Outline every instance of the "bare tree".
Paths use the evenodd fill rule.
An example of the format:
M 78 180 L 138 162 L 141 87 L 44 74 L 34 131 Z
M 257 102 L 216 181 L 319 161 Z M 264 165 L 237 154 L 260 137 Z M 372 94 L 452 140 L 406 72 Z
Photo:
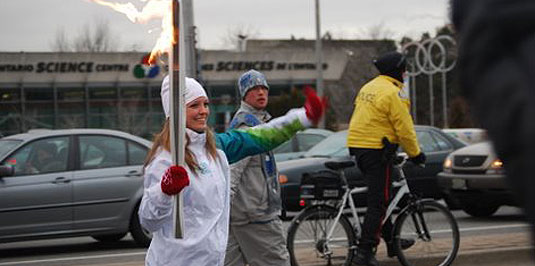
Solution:
M 368 38 L 374 40 L 379 40 L 392 39 L 394 36 L 394 32 L 385 27 L 384 23 L 382 22 L 378 24 L 376 24 L 371 26 L 365 30 L 361 30 L 361 31 L 360 35 L 365 38 Z
M 68 39 L 63 28 L 59 29 L 56 33 L 55 38 L 51 45 L 53 51 L 62 52 L 67 52 L 71 51 L 78 52 L 109 52 L 117 50 L 117 41 L 110 28 L 108 21 L 98 21 L 93 28 L 88 23 L 81 29 L 76 37 L 72 40 Z
M 240 24 L 236 26 L 227 28 L 226 35 L 222 36 L 221 39 L 223 46 L 232 49 L 239 51 L 243 51 L 245 48 L 245 41 L 248 39 L 256 38 L 260 36 L 258 29 L 254 28 L 253 26 Z
M 63 27 L 60 27 L 56 32 L 55 38 L 51 45 L 53 51 L 62 52 L 67 52 L 71 51 L 71 46 L 68 39 L 67 38 L 65 31 Z

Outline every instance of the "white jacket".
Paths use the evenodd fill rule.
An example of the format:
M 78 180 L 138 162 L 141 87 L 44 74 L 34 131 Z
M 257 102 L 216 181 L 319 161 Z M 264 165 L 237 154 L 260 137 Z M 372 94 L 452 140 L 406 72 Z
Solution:
M 143 227 L 153 233 L 153 238 L 146 256 L 146 266 L 214 266 L 223 265 L 228 236 L 230 200 L 230 177 L 229 162 L 236 162 L 244 157 L 268 151 L 281 144 L 293 136 L 296 132 L 309 126 L 310 122 L 306 117 L 304 109 L 291 111 L 287 114 L 268 123 L 245 130 L 234 130 L 215 135 L 218 148 L 216 161 L 205 152 L 206 135 L 197 133 L 188 129 L 187 133 L 190 139 L 189 148 L 195 156 L 200 167 L 196 175 L 186 166 L 190 179 L 190 185 L 183 190 L 184 212 L 184 218 L 185 226 L 183 239 L 175 239 L 173 235 L 173 198 L 163 193 L 160 184 L 161 178 L 167 168 L 171 166 L 172 162 L 170 153 L 164 150 L 160 150 L 150 164 L 145 168 L 144 193 L 139 211 L 140 221 Z

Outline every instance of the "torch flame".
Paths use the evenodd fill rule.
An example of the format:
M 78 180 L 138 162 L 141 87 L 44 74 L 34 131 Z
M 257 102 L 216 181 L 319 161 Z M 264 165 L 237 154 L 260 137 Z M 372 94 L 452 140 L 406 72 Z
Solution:
M 156 19 L 161 19 L 161 23 L 162 31 L 152 50 L 148 62 L 153 65 L 157 60 L 163 53 L 169 52 L 171 45 L 176 44 L 176 40 L 173 36 L 172 11 L 172 5 L 171 0 L 138 0 L 146 3 L 141 10 L 141 11 L 136 8 L 134 4 L 130 2 L 126 3 L 120 3 L 101 0 L 89 0 L 97 4 L 108 7 L 118 12 L 126 15 L 131 22 L 141 24 L 145 24 L 151 20 Z

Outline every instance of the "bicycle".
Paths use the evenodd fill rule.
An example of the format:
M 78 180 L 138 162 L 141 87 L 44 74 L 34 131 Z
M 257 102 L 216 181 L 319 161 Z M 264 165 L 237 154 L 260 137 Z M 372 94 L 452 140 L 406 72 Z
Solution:
M 342 196 L 335 199 L 312 199 L 312 204 L 300 212 L 292 221 L 288 231 L 287 244 L 293 266 L 297 266 L 301 263 L 309 263 L 315 265 L 331 265 L 340 261 L 344 265 L 350 265 L 356 249 L 361 232 L 361 224 L 352 195 L 367 191 L 367 187 L 357 187 L 350 189 L 346 178 L 343 169 L 354 166 L 354 161 L 335 162 L 331 161 L 325 163 L 326 168 L 339 172 L 339 177 L 342 182 Z M 407 161 L 407 157 L 398 156 L 394 161 L 394 168 L 399 170 L 399 180 L 393 183 L 393 187 L 398 189 L 390 203 L 387 209 L 383 223 L 392 215 L 395 209 L 400 209 L 394 223 L 393 230 L 394 252 L 401 264 L 406 266 L 427 265 L 450 265 L 454 260 L 458 252 L 460 239 L 458 225 L 451 212 L 445 206 L 431 199 L 421 199 L 411 193 L 402 168 Z M 401 239 L 413 239 L 416 243 L 404 251 L 401 247 Z M 400 203 L 404 195 L 406 200 L 402 209 Z M 308 197 L 314 197 L 309 192 Z M 327 194 L 335 195 L 332 191 Z M 349 213 L 346 212 L 349 204 Z

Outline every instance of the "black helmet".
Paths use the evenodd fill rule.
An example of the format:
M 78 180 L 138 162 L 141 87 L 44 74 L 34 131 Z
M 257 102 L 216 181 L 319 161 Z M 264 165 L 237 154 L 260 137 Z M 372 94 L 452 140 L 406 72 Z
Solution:
M 406 67 L 406 60 L 405 56 L 398 52 L 390 52 L 385 54 L 374 60 L 373 61 L 374 64 L 381 74 L 387 74 L 395 72 L 401 72 L 398 70 L 400 70 L 404 71 Z

